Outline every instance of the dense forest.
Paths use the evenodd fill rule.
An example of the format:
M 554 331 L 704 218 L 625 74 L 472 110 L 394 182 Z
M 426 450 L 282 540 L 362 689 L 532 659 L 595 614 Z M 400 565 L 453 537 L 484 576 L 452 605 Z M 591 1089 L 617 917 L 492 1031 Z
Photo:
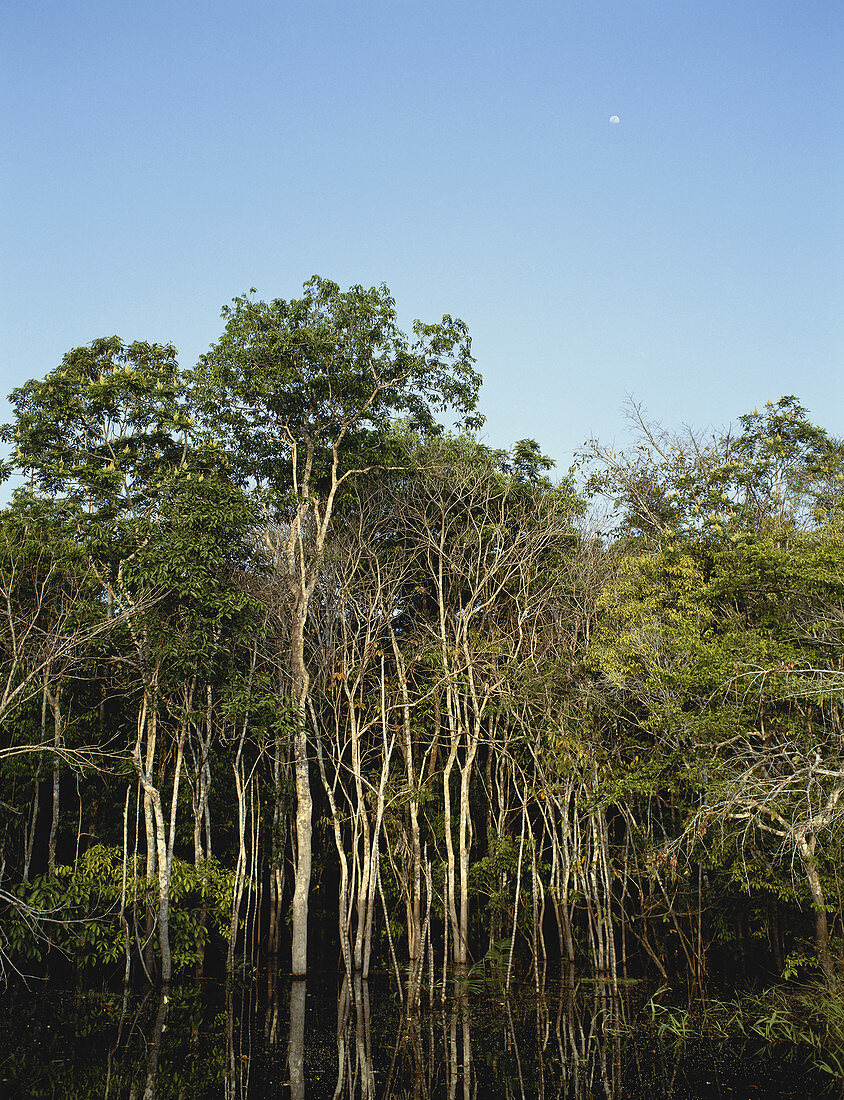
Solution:
M 390 292 L 311 279 L 299 299 L 261 302 L 251 292 L 225 308 L 223 334 L 191 371 L 179 368 L 173 346 L 102 339 L 70 351 L 50 373 L 13 391 L 5 475 L 18 485 L 0 516 L 0 959 L 5 975 L 97 972 L 156 983 L 183 974 L 306 974 L 307 968 L 393 972 L 411 1004 L 449 975 L 485 965 L 536 984 L 570 963 L 601 976 L 611 986 L 638 976 L 703 990 L 804 972 L 832 985 L 841 961 L 844 810 L 844 444 L 813 424 L 795 397 L 783 397 L 715 432 L 668 434 L 632 406 L 634 444 L 623 453 L 591 441 L 562 479 L 532 439 L 500 451 L 480 443 L 479 387 L 466 325 L 451 317 L 401 332 Z

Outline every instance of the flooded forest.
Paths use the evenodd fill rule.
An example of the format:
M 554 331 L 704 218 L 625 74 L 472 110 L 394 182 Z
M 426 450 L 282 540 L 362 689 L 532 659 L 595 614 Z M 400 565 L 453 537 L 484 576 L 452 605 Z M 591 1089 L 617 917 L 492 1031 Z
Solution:
M 496 450 L 483 442 L 480 388 L 466 325 L 451 316 L 402 331 L 387 288 L 349 288 L 314 277 L 296 300 L 237 298 L 224 311 L 221 337 L 191 370 L 180 368 L 173 346 L 102 339 L 70 351 L 49 373 L 14 390 L 3 472 L 14 487 L 0 517 L 0 1009 L 12 1052 L 0 1064 L 0 1089 L 11 1095 L 201 1096 L 388 1097 L 714 1095 L 713 1073 L 780 1074 L 816 1074 L 820 1087 L 844 1080 L 842 841 L 844 837 L 844 449 L 789 395 L 748 411 L 724 409 L 730 427 L 666 431 L 633 404 L 626 447 L 587 440 L 572 469 L 560 475 L 534 439 Z M 756 1067 L 719 1070 L 726 1045 Z

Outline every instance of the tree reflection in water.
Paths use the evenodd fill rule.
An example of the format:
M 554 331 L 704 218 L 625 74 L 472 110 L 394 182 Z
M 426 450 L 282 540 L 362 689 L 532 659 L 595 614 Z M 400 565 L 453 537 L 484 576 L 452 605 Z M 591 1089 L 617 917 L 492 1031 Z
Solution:
M 251 992 L 228 990 L 226 1001 L 226 1100 L 240 1100 L 267 1095 L 272 1087 L 287 1085 L 292 1100 L 406 1100 L 474 1100 L 477 1096 L 516 1100 L 563 1097 L 567 1100 L 601 1096 L 620 1096 L 621 1037 L 618 1028 L 619 1004 L 600 983 L 584 995 L 565 982 L 527 997 L 512 996 L 457 981 L 445 999 L 396 1011 L 391 1002 L 376 998 L 375 1024 L 370 984 L 358 977 L 343 980 L 336 999 L 336 1031 L 330 1048 L 327 1042 L 327 1004 L 315 989 L 311 997 L 304 979 L 289 984 L 287 1048 L 274 1065 L 281 1073 L 272 1081 L 272 1066 L 265 1056 L 272 1047 L 285 1006 L 277 1003 L 258 1007 Z M 263 1043 L 256 1043 L 256 1021 L 264 1018 Z M 261 1063 L 258 1074 L 251 1073 L 256 1059 Z
M 510 997 L 490 1000 L 489 991 L 476 998 L 478 1008 L 473 1018 L 473 995 L 464 983 L 455 983 L 452 995 L 429 1010 L 404 1008 L 395 1027 L 390 1060 L 382 1074 L 374 1070 L 370 998 L 367 984 L 356 979 L 354 986 L 344 980 L 338 1003 L 337 1044 L 337 1078 L 333 1096 L 339 1100 L 385 1100 L 442 1098 L 467 1100 L 479 1096 L 499 1096 L 504 1100 L 553 1097 L 578 1098 L 620 1095 L 621 1036 L 618 1028 L 620 1004 L 599 984 L 588 998 L 577 997 L 571 985 L 557 984 L 552 997 L 544 991 L 526 1001 Z M 473 1027 L 481 1048 L 479 1065 L 473 1058 Z
M 144 1009 L 153 997 L 151 991 L 144 997 L 130 1021 L 129 1012 L 130 1000 L 128 990 L 124 990 L 116 1042 L 109 1052 L 104 1092 L 106 1100 L 113 1096 L 128 1096 L 130 1100 L 137 1100 L 141 1096 L 146 1100 L 152 1100 L 155 1096 L 163 1036 L 170 1005 L 170 988 L 166 983 L 158 993 L 155 1016 L 148 1037 L 144 1040 L 141 1024 Z M 127 1058 L 126 1055 L 139 1046 L 139 1039 L 145 1046 L 145 1058 Z
M 297 979 L 293 981 L 290 996 L 290 1012 L 288 1058 L 288 1066 L 290 1078 L 290 1092 L 291 1100 L 305 1100 L 305 1065 L 304 1046 L 306 979 Z
M 62 994 L 56 991 L 8 994 L 0 1008 L 5 1043 L 0 1066 L 0 1096 L 104 1098 L 108 1100 L 224 1097 L 228 1100 L 248 1100 L 284 1096 L 297 1100 L 580 1100 L 598 1098 L 736 1095 L 752 1079 L 771 1094 L 805 1096 L 809 1079 L 757 1058 L 747 1063 L 734 1043 L 726 1051 L 733 1063 L 718 1067 L 695 1046 L 684 1059 L 661 1047 L 652 1032 L 637 1035 L 620 1025 L 636 1016 L 628 1003 L 601 983 L 556 982 L 527 992 L 476 982 L 471 975 L 442 991 L 398 1003 L 381 984 L 352 979 L 335 986 L 334 977 L 276 984 L 271 1004 L 258 985 L 176 987 L 161 995 Z M 721 1093 L 706 1084 L 720 1075 Z

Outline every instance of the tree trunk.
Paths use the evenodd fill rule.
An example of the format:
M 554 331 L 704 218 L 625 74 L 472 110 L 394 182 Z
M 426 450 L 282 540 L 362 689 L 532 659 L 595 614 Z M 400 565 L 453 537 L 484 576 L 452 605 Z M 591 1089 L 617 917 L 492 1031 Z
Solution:
M 369 976 L 374 908 L 376 885 L 380 884 L 379 851 L 379 842 L 385 806 L 385 793 L 389 772 L 391 757 L 396 738 L 394 734 L 388 743 L 384 660 L 382 656 L 381 669 L 382 755 L 382 766 L 377 799 L 375 821 L 372 833 L 369 867 L 369 876 L 365 916 L 365 933 L 362 972 L 364 979 Z M 385 910 L 385 922 L 387 926 L 387 935 L 390 936 L 388 915 Z
M 307 729 L 305 707 L 309 679 L 304 660 L 304 640 L 305 614 L 299 614 L 293 630 L 291 663 L 293 678 L 294 762 L 296 801 L 295 827 L 296 851 L 292 913 L 292 973 L 295 978 L 305 977 L 307 973 L 308 918 L 312 860 L 312 798 L 310 783 Z
M 270 848 L 268 935 L 268 998 L 272 1002 L 274 997 L 278 966 L 282 905 L 284 889 L 284 862 L 287 837 L 287 818 L 286 807 L 283 803 L 282 774 L 282 739 L 277 731 L 275 738 L 272 766 L 274 797 L 273 815 Z
M 159 892 L 158 923 L 159 942 L 161 955 L 161 979 L 163 983 L 169 982 L 172 976 L 172 962 L 169 935 L 169 893 L 170 873 L 167 832 L 160 793 L 155 786 L 153 769 L 157 720 L 154 701 L 145 693 L 134 754 L 134 762 L 143 786 L 149 828 L 152 824 L 152 837 L 147 839 L 152 845 L 152 851 L 148 851 L 147 867 L 153 862 L 157 868 Z M 147 738 L 146 761 L 141 758 L 141 740 L 145 731 Z
M 478 733 L 467 734 L 469 742 L 464 763 L 460 768 L 461 778 L 460 793 L 459 841 L 458 846 L 460 887 L 459 944 L 455 942 L 455 962 L 458 967 L 468 966 L 469 910 L 469 866 L 472 837 L 472 826 L 469 801 L 470 787 L 473 765 L 478 743 Z
M 56 847 L 59 821 L 60 799 L 60 787 L 59 750 L 61 746 L 62 721 L 61 714 L 61 688 L 58 686 L 54 696 L 47 688 L 47 694 L 53 714 L 54 724 L 53 746 L 52 807 L 52 815 L 48 846 L 48 874 L 55 874 L 56 866 Z
M 25 828 L 26 842 L 25 855 L 22 876 L 23 882 L 28 882 L 37 821 L 39 812 L 40 794 L 41 783 L 39 777 L 41 762 L 39 758 L 38 771 L 33 783 L 32 807 L 28 831 Z
M 815 858 L 816 837 L 807 838 L 804 832 L 798 836 L 798 846 L 803 861 L 815 911 L 815 942 L 819 965 L 827 983 L 831 985 L 835 980 L 835 970 L 829 947 L 829 933 L 825 897 Z
M 447 917 L 444 912 L 444 923 L 451 925 L 453 958 L 456 965 L 460 957 L 459 943 L 460 937 L 455 895 L 456 867 L 452 834 L 450 776 L 456 756 L 458 743 L 452 732 L 452 745 L 443 774 L 444 822 L 446 849 L 446 875 L 444 903 L 447 909 Z
M 408 955 L 412 972 L 422 953 L 421 910 L 421 895 L 422 863 L 419 821 L 419 797 L 413 753 L 413 741 L 411 725 L 411 708 L 407 683 L 407 672 L 395 632 L 390 624 L 389 630 L 402 699 L 402 721 L 404 740 L 404 753 L 409 797 L 408 808 L 410 831 L 410 882 L 406 897 Z
M 246 861 L 247 857 L 245 840 L 246 822 L 245 783 L 240 748 L 236 760 L 232 765 L 236 789 L 238 808 L 238 852 L 235 870 L 235 877 L 232 900 L 226 970 L 228 980 L 233 977 L 235 968 L 235 956 L 237 936 L 244 883 L 246 875 Z
M 172 976 L 172 961 L 169 934 L 169 888 L 170 874 L 167 856 L 167 836 L 164 815 L 159 791 L 150 784 L 142 773 L 142 782 L 149 793 L 154 815 L 158 870 L 159 900 L 158 928 L 161 957 L 161 983 L 168 983 Z

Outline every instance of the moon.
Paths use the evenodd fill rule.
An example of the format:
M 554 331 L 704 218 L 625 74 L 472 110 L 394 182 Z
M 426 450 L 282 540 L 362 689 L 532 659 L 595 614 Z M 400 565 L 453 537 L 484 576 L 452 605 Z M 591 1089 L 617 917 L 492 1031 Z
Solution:
M 620 123 L 620 117 L 617 115 L 612 115 L 609 119 L 610 124 L 616 125 Z

